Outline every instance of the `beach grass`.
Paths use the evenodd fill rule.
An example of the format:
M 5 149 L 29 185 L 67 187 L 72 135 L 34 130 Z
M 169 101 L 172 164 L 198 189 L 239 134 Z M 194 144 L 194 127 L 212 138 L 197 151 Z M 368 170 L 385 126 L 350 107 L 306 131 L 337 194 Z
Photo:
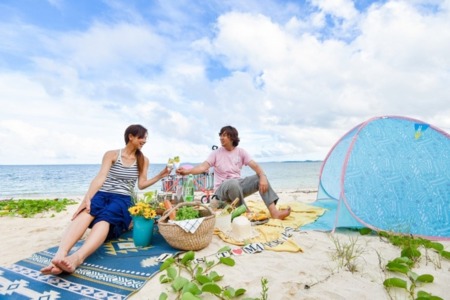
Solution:
M 349 236 L 347 243 L 341 241 L 339 237 L 330 233 L 330 238 L 333 243 L 335 248 L 332 257 L 338 264 L 338 268 L 344 268 L 352 273 L 357 272 L 358 268 L 357 260 L 362 256 L 364 252 L 364 248 L 358 244 L 358 238 L 353 236 Z

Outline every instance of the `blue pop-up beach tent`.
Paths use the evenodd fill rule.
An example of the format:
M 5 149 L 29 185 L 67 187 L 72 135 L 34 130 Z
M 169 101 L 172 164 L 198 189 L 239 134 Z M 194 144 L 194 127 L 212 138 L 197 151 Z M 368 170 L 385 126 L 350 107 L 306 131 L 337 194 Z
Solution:
M 433 239 L 450 239 L 450 138 L 449 134 L 433 126 L 418 120 L 396 116 L 376 117 L 358 125 L 346 134 L 333 146 L 323 163 L 320 173 L 320 180 L 317 201 L 313 204 L 330 209 L 324 218 L 311 226 L 312 228 L 333 230 L 339 227 L 368 227 L 374 229 L 415 235 Z

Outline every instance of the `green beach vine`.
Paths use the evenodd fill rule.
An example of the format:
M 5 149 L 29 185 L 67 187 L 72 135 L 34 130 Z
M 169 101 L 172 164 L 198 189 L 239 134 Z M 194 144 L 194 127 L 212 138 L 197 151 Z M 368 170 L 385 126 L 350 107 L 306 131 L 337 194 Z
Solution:
M 29 199 L 7 200 L 0 200 L 0 217 L 6 216 L 10 216 L 17 217 L 17 216 L 26 218 L 33 217 L 37 214 L 52 211 L 56 212 L 60 212 L 66 209 L 68 205 L 73 205 L 79 203 L 75 201 L 65 198 L 61 199 Z
M 220 283 L 224 276 L 217 273 L 213 268 L 219 265 L 223 265 L 231 267 L 235 266 L 235 260 L 231 257 L 227 256 L 223 257 L 219 255 L 218 261 L 210 260 L 195 260 L 195 251 L 187 251 L 181 258 L 171 257 L 166 259 L 160 267 L 160 271 L 166 271 L 158 277 L 161 284 L 169 284 L 172 292 L 176 294 L 176 299 L 187 300 L 200 300 L 204 294 L 210 294 L 220 299 L 234 299 L 243 296 L 247 290 L 241 288 L 234 288 L 228 285 L 221 285 Z M 265 277 L 261 279 L 262 290 L 260 299 L 263 300 L 268 299 L 268 281 Z M 225 253 L 230 251 L 230 247 L 226 246 L 218 250 L 217 254 Z M 159 300 L 167 300 L 169 295 L 164 292 L 159 295 Z M 244 300 L 259 300 L 258 298 L 244 298 Z
M 434 276 L 430 274 L 418 274 L 413 270 L 422 257 L 421 249 L 425 249 L 425 251 L 433 251 L 441 258 L 450 259 L 450 252 L 445 250 L 443 244 L 422 238 L 418 238 L 411 235 L 401 235 L 389 233 L 384 231 L 376 232 L 381 238 L 388 240 L 393 245 L 401 249 L 400 256 L 388 262 L 385 269 L 398 275 L 384 280 L 383 284 L 387 291 L 392 288 L 397 288 L 404 289 L 407 293 L 410 299 L 421 300 L 440 300 L 444 299 L 423 290 L 416 291 L 417 289 L 428 283 L 434 282 Z M 359 231 L 362 234 L 369 234 L 373 232 L 372 230 L 365 228 Z

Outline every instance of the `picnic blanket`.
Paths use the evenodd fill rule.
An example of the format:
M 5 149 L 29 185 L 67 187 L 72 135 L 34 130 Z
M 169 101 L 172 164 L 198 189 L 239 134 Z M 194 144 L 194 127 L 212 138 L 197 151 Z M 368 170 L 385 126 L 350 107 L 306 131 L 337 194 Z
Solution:
M 265 250 L 292 252 L 304 252 L 296 242 L 291 239 L 291 236 L 294 231 L 298 231 L 300 227 L 315 221 L 325 212 L 325 209 L 302 203 L 296 202 L 292 202 L 279 207 L 282 208 L 291 207 L 291 215 L 284 220 L 270 219 L 267 223 L 251 227 L 257 232 L 257 236 L 245 241 L 238 241 L 232 238 L 230 234 L 216 229 L 214 233 L 226 242 L 234 245 L 243 246 L 247 244 L 254 243 L 261 244 Z M 258 211 L 265 210 L 269 213 L 263 201 L 247 201 L 246 204 L 251 211 Z
M 30 257 L 5 267 L 0 267 L 0 298 L 19 299 L 123 299 L 137 291 L 152 277 L 159 271 L 161 260 L 169 256 L 176 255 L 178 251 L 170 246 L 159 233 L 155 232 L 153 237 L 151 247 L 135 248 L 132 237 L 132 232 L 127 232 L 119 238 L 105 243 L 94 253 L 72 274 L 64 273 L 60 275 L 42 275 L 39 270 L 44 266 L 48 265 L 56 252 L 57 246 L 34 254 Z M 75 245 L 74 250 L 82 245 L 80 241 Z

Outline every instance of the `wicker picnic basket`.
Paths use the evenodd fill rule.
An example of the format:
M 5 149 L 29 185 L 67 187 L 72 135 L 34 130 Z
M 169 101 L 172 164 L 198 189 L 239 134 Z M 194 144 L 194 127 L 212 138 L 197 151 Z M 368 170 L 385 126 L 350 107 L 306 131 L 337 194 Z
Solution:
M 158 221 L 158 226 L 160 234 L 164 237 L 168 244 L 177 249 L 182 250 L 192 250 L 194 251 L 202 249 L 208 246 L 212 240 L 215 224 L 215 214 L 209 207 L 199 202 L 181 202 L 164 213 L 162 217 Z M 198 229 L 193 233 L 187 232 L 176 224 L 168 222 L 168 218 L 171 212 L 183 206 L 191 206 L 198 207 L 199 212 L 201 217 L 205 217 Z

